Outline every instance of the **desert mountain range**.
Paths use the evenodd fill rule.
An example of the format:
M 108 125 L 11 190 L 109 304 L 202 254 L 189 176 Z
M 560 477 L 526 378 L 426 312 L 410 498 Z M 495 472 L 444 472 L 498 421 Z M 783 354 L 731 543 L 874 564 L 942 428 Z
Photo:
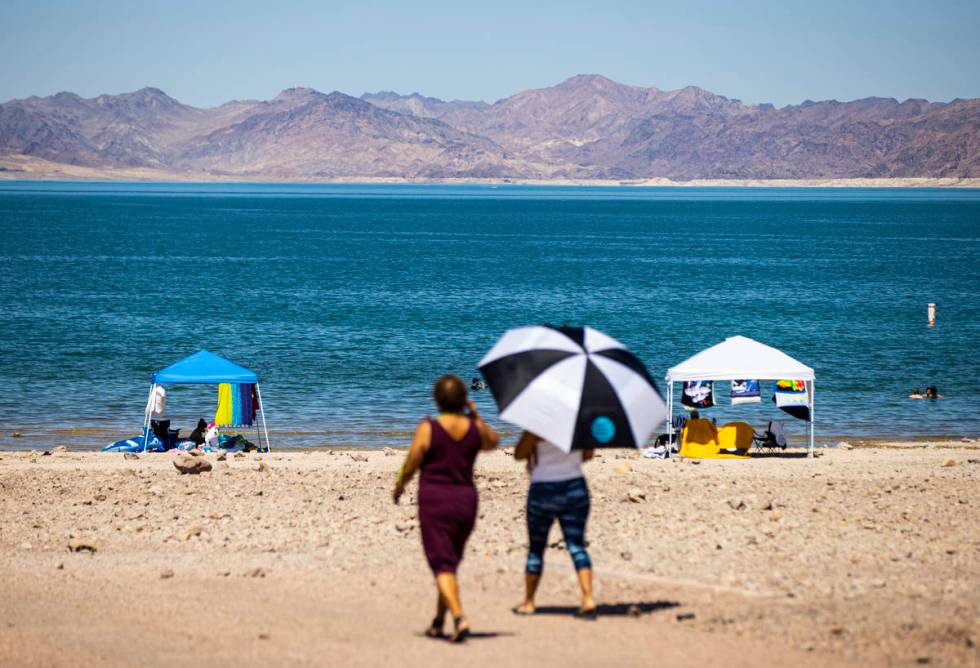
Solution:
M 71 92 L 0 103 L 0 157 L 25 156 L 64 165 L 109 168 L 147 168 L 193 176 L 324 179 L 344 177 L 574 179 L 739 179 L 980 177 L 980 99 L 939 102 L 869 98 L 849 102 L 825 101 L 776 108 L 768 104 L 748 105 L 693 86 L 671 91 L 625 85 L 597 75 L 578 75 L 552 87 L 529 90 L 495 102 L 445 101 L 416 94 L 366 93 L 359 98 L 336 92 L 325 94 L 309 88 L 290 88 L 268 101 L 233 101 L 211 109 L 184 105 L 155 88 L 85 99 Z

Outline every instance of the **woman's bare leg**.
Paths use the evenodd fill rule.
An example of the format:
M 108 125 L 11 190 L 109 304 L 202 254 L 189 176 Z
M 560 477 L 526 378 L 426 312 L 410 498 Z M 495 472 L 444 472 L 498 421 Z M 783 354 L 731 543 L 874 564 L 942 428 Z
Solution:
M 455 573 L 439 573 L 436 577 L 437 584 L 439 591 L 454 619 L 455 630 L 451 640 L 455 642 L 463 642 L 469 634 L 470 628 L 463 611 L 460 599 L 457 579 Z
M 591 568 L 581 568 L 576 572 L 582 593 L 582 602 L 581 611 L 586 612 L 596 609 L 596 605 L 592 593 L 592 573 Z
M 463 614 L 456 575 L 453 573 L 440 573 L 436 575 L 436 582 L 440 593 L 441 601 L 449 610 L 455 618 Z
M 436 614 L 429 627 L 426 628 L 425 635 L 432 638 L 442 637 L 443 633 L 444 620 L 447 608 L 444 598 L 441 592 L 437 590 L 437 603 Z
M 534 602 L 536 593 L 541 577 L 541 573 L 525 573 L 525 597 L 524 602 L 515 610 L 519 613 L 524 614 L 533 614 L 535 611 L 535 604 Z
M 437 587 L 437 605 L 436 614 L 435 618 L 442 622 L 448 609 L 447 604 L 440 590 L 439 592 Z

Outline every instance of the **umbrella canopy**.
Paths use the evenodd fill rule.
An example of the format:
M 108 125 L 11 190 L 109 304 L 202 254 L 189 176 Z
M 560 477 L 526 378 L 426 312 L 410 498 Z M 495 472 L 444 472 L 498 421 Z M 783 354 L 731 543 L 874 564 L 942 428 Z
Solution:
M 666 416 L 666 405 L 652 378 L 640 361 L 615 339 L 589 327 L 532 326 L 507 331 L 481 361 L 479 367 L 496 401 L 501 418 L 537 435 L 565 450 L 610 447 L 639 448 Z

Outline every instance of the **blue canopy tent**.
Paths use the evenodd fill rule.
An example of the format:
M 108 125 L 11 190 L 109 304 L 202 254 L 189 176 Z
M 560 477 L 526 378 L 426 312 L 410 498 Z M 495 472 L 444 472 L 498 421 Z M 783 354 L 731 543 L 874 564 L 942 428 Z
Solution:
M 153 374 L 150 391 L 151 401 L 156 386 L 170 384 L 255 384 L 258 401 L 257 411 L 261 419 L 262 433 L 265 438 L 265 447 L 269 450 L 269 441 L 264 411 L 264 406 L 257 374 L 207 350 L 203 349 Z M 144 450 L 146 449 L 151 419 L 151 412 L 148 401 L 144 422 Z

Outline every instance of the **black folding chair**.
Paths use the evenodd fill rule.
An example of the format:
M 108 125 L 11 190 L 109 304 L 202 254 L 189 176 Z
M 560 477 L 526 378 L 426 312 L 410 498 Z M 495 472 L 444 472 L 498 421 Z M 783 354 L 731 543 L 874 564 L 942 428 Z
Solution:
M 761 435 L 753 433 L 753 443 L 757 450 L 769 454 L 775 453 L 780 450 L 785 450 L 787 446 L 783 423 L 778 421 L 770 421 L 767 430 Z
M 682 431 L 687 421 L 687 417 L 674 415 L 672 419 L 672 436 L 669 438 L 670 450 L 675 452 L 679 450 L 677 446 Z M 658 435 L 655 441 L 655 446 L 664 446 L 668 445 L 668 434 L 664 433 Z

